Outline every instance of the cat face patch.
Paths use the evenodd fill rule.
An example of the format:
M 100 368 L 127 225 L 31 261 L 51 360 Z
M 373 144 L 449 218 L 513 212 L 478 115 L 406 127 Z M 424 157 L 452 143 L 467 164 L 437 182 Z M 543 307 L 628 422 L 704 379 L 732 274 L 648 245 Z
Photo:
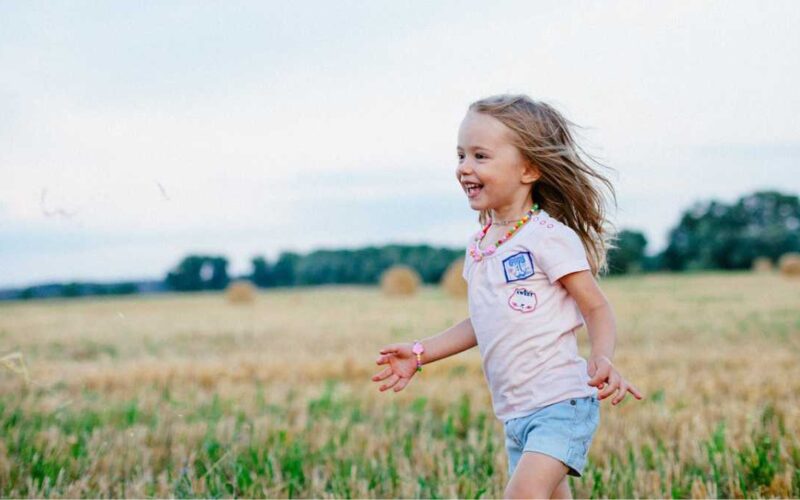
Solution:
M 524 287 L 517 287 L 511 294 L 508 301 L 509 306 L 513 309 L 524 313 L 531 312 L 537 307 L 537 300 L 536 293 Z
M 524 251 L 512 255 L 503 260 L 503 267 L 506 283 L 520 280 L 532 276 L 534 273 L 534 269 L 531 252 Z

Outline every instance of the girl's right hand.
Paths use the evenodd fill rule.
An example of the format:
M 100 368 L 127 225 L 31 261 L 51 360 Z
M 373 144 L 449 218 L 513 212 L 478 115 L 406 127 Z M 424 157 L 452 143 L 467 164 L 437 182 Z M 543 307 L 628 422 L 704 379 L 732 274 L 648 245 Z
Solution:
M 372 380 L 377 382 L 389 378 L 386 383 L 380 386 L 379 390 L 383 391 L 393 387 L 395 392 L 398 392 L 406 386 L 417 371 L 416 356 L 412 351 L 413 343 L 398 343 L 388 345 L 380 350 L 380 355 L 375 362 L 379 365 L 385 364 L 389 365 L 382 371 L 372 377 Z

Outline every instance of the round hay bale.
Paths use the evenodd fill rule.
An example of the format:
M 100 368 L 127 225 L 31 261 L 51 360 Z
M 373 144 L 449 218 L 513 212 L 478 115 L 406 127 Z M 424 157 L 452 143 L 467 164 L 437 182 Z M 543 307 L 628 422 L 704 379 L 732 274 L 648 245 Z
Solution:
M 773 265 L 771 260 L 767 257 L 759 257 L 753 260 L 752 267 L 753 272 L 760 273 L 767 273 L 773 271 Z
M 462 276 L 464 263 L 463 257 L 452 262 L 444 273 L 440 282 L 440 286 L 450 295 L 457 298 L 465 298 L 467 295 L 467 283 Z
M 800 253 L 790 252 L 792 253 L 787 253 L 781 256 L 779 262 L 779 268 L 782 275 L 794 277 L 800 277 Z
M 254 302 L 257 292 L 256 288 L 250 281 L 244 280 L 239 280 L 235 281 L 232 281 L 226 289 L 225 294 L 229 303 L 238 304 L 246 304 Z
M 421 279 L 418 273 L 411 267 L 404 265 L 395 265 L 383 272 L 380 278 L 380 284 L 382 292 L 386 295 L 393 296 L 412 295 L 416 293 L 421 283 Z

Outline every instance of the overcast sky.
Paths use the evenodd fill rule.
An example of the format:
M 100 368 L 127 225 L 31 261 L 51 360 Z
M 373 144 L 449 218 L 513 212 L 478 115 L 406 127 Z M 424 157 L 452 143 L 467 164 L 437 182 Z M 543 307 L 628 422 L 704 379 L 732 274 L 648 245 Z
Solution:
M 248 271 L 254 254 L 273 259 L 283 250 L 305 252 L 320 248 L 351 248 L 369 244 L 422 243 L 460 247 L 479 226 L 455 178 L 457 128 L 469 103 L 490 94 L 518 92 L 549 102 L 584 128 L 578 134 L 586 149 L 611 168 L 619 203 L 611 219 L 618 227 L 642 230 L 650 240 L 649 253 L 663 249 L 667 231 L 693 201 L 713 198 L 728 201 L 760 188 L 800 193 L 800 2 L 502 2 L 433 1 L 289 2 L 41 2 L 5 0 L 0 9 L 0 288 L 52 281 L 161 278 L 189 252 L 220 253 L 230 258 L 232 275 Z

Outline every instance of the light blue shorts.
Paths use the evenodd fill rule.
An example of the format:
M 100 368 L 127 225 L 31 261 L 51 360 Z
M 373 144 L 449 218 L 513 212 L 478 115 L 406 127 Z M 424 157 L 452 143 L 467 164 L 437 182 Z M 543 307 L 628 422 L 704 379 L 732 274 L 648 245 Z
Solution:
M 582 398 L 570 398 L 538 409 L 528 415 L 507 420 L 504 424 L 509 465 L 509 477 L 512 475 L 523 452 L 530 451 L 547 454 L 563 462 L 569 468 L 567 475 L 581 477 L 593 436 L 599 423 L 600 403 L 596 396 L 587 396 Z

